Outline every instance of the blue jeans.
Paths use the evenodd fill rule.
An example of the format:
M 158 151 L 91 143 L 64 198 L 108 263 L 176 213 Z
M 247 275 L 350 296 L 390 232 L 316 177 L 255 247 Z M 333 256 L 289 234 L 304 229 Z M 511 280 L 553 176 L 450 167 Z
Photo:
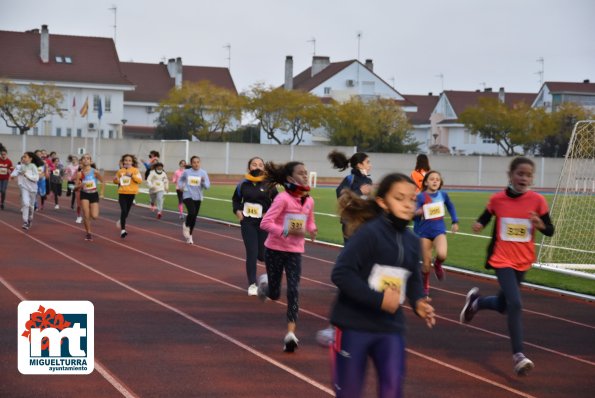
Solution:
M 507 314 L 508 329 L 513 353 L 523 352 L 523 334 L 521 317 L 522 311 L 522 304 L 519 286 L 523 280 L 525 272 L 515 270 L 512 268 L 495 268 L 496 275 L 500 286 L 500 290 L 497 296 L 493 296 L 481 297 L 478 301 L 478 310 L 488 309 L 497 311 L 503 314 Z

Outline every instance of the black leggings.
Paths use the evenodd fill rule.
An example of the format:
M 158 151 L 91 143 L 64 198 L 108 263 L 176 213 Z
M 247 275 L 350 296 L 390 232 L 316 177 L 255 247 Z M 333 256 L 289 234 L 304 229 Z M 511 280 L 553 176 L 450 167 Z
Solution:
M 268 279 L 268 289 L 267 296 L 272 300 L 278 300 L 281 293 L 281 283 L 284 270 L 287 282 L 287 322 L 296 322 L 298 317 L 299 305 L 299 286 L 301 274 L 301 253 L 286 252 L 269 249 L 267 248 L 265 252 L 265 262 Z
M 185 224 L 190 230 L 190 234 L 192 234 L 200 208 L 201 204 L 200 200 L 196 201 L 191 198 L 187 198 L 183 200 L 187 210 L 187 215 L 186 219 Z
M 264 241 L 266 240 L 268 233 L 260 228 L 260 219 L 254 220 L 255 219 L 244 218 L 241 223 L 241 232 L 246 252 L 246 273 L 249 285 L 256 283 L 256 278 L 257 260 L 264 261 L 264 250 L 265 252 Z
M 121 229 L 125 230 L 126 222 L 126 218 L 127 218 L 135 198 L 135 194 L 120 194 L 118 199 L 121 210 L 120 221 L 121 225 Z

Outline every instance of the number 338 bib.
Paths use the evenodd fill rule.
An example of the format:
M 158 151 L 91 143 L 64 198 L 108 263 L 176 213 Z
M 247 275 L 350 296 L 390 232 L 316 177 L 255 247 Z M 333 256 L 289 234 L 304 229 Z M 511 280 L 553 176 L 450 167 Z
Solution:
M 500 230 L 499 232 L 501 241 L 522 242 L 528 242 L 531 240 L 532 232 L 532 225 L 529 219 L 511 218 L 504 217 L 500 219 Z

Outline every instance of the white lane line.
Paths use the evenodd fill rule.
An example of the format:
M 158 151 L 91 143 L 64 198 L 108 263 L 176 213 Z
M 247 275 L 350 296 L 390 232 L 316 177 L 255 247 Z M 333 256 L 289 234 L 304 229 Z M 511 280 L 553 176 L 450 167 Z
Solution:
M 218 336 L 275 366 L 328 394 L 334 397 L 334 391 L 313 379 L 258 351 L 221 331 L 175 307 L 172 306 L 106 274 L 83 262 L 67 254 L 56 249 L 42 241 L 32 236 L 25 233 L 1 220 L 0 222 L 50 250 L 85 268 L 118 285 L 140 296 L 185 318 Z M 139 250 L 135 249 L 99 235 L 95 234 L 96 237 L 100 237 L 110 242 L 135 251 L 141 254 L 147 254 Z M 195 272 L 196 273 L 209 279 L 231 287 L 236 287 L 223 281 Z M 147 255 L 157 260 L 160 260 L 183 269 L 187 269 L 166 260 L 160 259 L 157 256 Z M 70 225 L 47 215 L 42 215 L 45 217 L 68 226 Z
M 120 380 L 115 376 L 95 357 L 94 364 L 94 369 L 119 392 L 125 397 L 130 398 L 137 398 L 138 396 L 128 387 Z M 26 299 L 24 295 L 22 294 L 14 287 L 0 275 L 0 282 L 21 301 L 25 301 Z M 12 227 L 10 228 L 17 229 Z

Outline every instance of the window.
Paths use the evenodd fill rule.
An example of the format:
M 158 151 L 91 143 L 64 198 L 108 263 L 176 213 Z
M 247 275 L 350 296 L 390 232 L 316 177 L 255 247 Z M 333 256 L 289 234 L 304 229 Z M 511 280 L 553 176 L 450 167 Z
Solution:
M 93 109 L 94 111 L 98 111 L 100 103 L 100 96 L 98 95 L 94 95 L 93 98 Z
M 12 135 L 18 135 L 18 132 L 16 127 L 12 127 Z
M 36 135 L 35 136 L 39 135 L 39 129 L 38 127 L 34 127 L 32 133 L 32 135 Z
M 106 94 L 105 98 L 104 107 L 104 111 L 107 112 L 111 112 L 111 96 L 107 96 Z
M 114 138 L 114 132 L 113 130 L 109 130 L 108 133 L 108 138 Z
M 69 56 L 65 56 L 64 59 L 65 63 L 70 64 L 72 64 L 72 58 Z
M 59 126 L 57 129 L 56 127 L 56 136 L 60 137 L 62 134 L 62 130 Z
M 66 136 L 69 137 L 72 135 L 72 130 L 71 128 L 67 128 L 66 131 Z
M 61 56 L 55 56 L 55 59 L 56 63 L 63 63 L 63 57 Z
M 331 89 L 331 87 L 324 87 L 324 94 L 326 95 L 330 95 Z
M 82 137 L 82 128 L 81 130 L 80 128 L 76 130 L 76 136 L 78 137 Z
M 482 143 L 487 144 L 495 144 L 495 140 L 492 138 L 483 138 L 482 141 Z

